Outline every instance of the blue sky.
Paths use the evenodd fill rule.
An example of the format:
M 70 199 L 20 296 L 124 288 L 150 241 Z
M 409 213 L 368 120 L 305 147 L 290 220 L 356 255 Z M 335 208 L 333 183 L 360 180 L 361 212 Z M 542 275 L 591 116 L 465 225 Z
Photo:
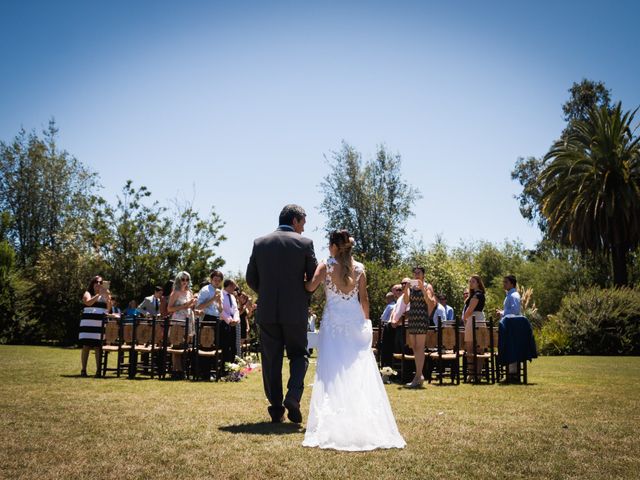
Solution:
M 0 4 L 0 140 L 10 140 L 20 127 L 41 129 L 52 116 L 58 121 L 62 146 L 101 175 L 104 197 L 113 201 L 127 178 L 148 186 L 161 203 L 173 199 L 192 200 L 203 213 L 213 205 L 226 222 L 227 242 L 219 248 L 230 272 L 245 268 L 253 238 L 274 229 L 281 206 L 292 201 L 308 209 L 308 235 L 315 239 L 320 257 L 326 255 L 318 185 L 328 170 L 323 156 L 339 148 L 343 138 L 370 158 L 380 142 L 402 155 L 404 176 L 424 193 L 408 226 L 412 237 L 430 244 L 438 234 L 452 244 L 463 241 L 517 239 L 532 247 L 539 232 L 521 218 L 514 196 L 520 189 L 509 177 L 517 156 L 542 155 L 563 128 L 561 106 L 572 83 L 585 77 L 604 81 L 628 110 L 640 106 L 640 71 L 637 36 L 638 2 L 236 2 L 43 2 L 3 0 Z

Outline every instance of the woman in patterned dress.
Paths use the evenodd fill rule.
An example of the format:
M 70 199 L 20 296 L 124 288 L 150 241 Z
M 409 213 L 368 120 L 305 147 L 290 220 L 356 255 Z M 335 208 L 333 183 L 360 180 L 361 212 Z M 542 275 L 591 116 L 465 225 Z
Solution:
M 425 360 L 425 350 L 426 336 L 429 325 L 429 312 L 433 312 L 437 306 L 437 302 L 433 288 L 430 283 L 424 281 L 425 271 L 424 267 L 416 266 L 413 271 L 414 280 L 405 286 L 403 300 L 405 304 L 409 304 L 409 308 L 407 314 L 408 323 L 407 330 L 408 331 L 407 342 L 413 352 L 416 369 L 414 379 L 405 386 L 408 388 L 419 388 L 424 383 L 424 378 L 422 374 Z
M 91 279 L 88 287 L 83 296 L 83 301 L 84 307 L 79 330 L 79 342 L 82 346 L 81 359 L 81 376 L 86 378 L 87 374 L 86 368 L 89 354 L 91 349 L 95 349 L 96 365 L 96 377 L 100 377 L 100 358 L 102 339 L 102 324 L 104 319 L 112 306 L 111 296 L 109 291 L 103 287 L 103 280 L 101 276 L 96 276 Z

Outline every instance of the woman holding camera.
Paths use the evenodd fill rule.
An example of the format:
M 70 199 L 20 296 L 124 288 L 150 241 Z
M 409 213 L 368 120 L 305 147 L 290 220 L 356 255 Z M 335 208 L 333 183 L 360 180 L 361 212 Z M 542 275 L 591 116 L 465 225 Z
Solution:
M 103 321 L 112 307 L 111 295 L 108 289 L 108 285 L 103 285 L 103 280 L 101 276 L 96 276 L 91 279 L 88 287 L 83 296 L 83 301 L 84 307 L 79 330 L 79 342 L 82 346 L 81 361 L 81 377 L 87 377 L 87 363 L 89 354 L 91 349 L 95 349 L 96 365 L 96 377 L 100 377 L 100 359 L 102 340 L 102 333 Z
M 413 271 L 414 279 L 409 282 L 405 287 L 403 298 L 404 304 L 409 304 L 409 308 L 407 312 L 407 318 L 408 324 L 407 329 L 408 333 L 407 342 L 414 355 L 416 370 L 414 379 L 410 383 L 406 384 L 406 388 L 420 388 L 425 380 L 422 374 L 425 360 L 425 352 L 426 336 L 429 325 L 430 314 L 432 317 L 438 305 L 433 288 L 429 283 L 424 281 L 425 271 L 424 267 L 416 266 Z

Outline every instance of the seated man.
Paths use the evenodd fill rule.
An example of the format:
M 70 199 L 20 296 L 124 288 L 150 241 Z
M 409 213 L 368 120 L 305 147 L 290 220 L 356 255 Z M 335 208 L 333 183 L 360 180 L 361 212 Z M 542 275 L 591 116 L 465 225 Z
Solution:
M 445 310 L 445 318 L 444 320 L 448 322 L 453 322 L 455 318 L 454 309 L 450 306 L 447 303 L 447 298 L 445 294 L 441 292 L 438 295 L 438 301 L 442 306 Z

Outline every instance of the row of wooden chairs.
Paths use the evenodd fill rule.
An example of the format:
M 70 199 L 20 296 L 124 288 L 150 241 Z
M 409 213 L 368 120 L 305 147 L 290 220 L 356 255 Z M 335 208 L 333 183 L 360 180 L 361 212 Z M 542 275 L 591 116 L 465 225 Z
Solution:
M 118 377 L 125 371 L 130 379 L 139 374 L 163 378 L 171 371 L 173 355 L 181 355 L 184 372 L 187 377 L 195 379 L 202 374 L 201 366 L 206 365 L 208 371 L 204 374 L 213 376 L 217 381 L 221 378 L 224 369 L 221 347 L 215 342 L 219 337 L 219 324 L 196 318 L 194 332 L 190 332 L 188 323 L 166 317 L 154 316 L 156 317 L 138 317 L 130 319 L 104 319 L 103 324 L 103 338 L 101 352 L 101 375 L 106 376 L 107 372 L 115 372 Z M 116 366 L 110 366 L 108 361 L 110 353 L 116 354 Z M 253 346 L 246 340 L 242 345 L 243 352 L 251 350 Z
M 465 330 L 456 322 L 443 322 L 438 318 L 438 327 L 430 327 L 426 334 L 424 375 L 430 384 L 436 377 L 439 384 L 443 384 L 445 378 L 450 377 L 451 383 L 460 384 L 461 380 L 477 383 L 484 382 L 494 384 L 507 378 L 506 366 L 500 365 L 498 347 L 498 327 L 493 325 L 493 320 L 476 324 L 475 316 L 472 320 L 472 344 L 474 348 L 467 350 L 465 344 Z M 414 355 L 406 351 L 406 327 L 403 322 L 399 327 L 402 340 L 402 351 L 394 353 L 394 367 L 400 371 L 401 382 L 405 380 L 415 370 Z M 527 382 L 526 361 L 518 365 L 517 379 L 523 383 Z M 374 334 L 374 354 L 380 350 L 380 329 L 375 329 Z M 481 363 L 482 369 L 478 372 L 474 366 Z

